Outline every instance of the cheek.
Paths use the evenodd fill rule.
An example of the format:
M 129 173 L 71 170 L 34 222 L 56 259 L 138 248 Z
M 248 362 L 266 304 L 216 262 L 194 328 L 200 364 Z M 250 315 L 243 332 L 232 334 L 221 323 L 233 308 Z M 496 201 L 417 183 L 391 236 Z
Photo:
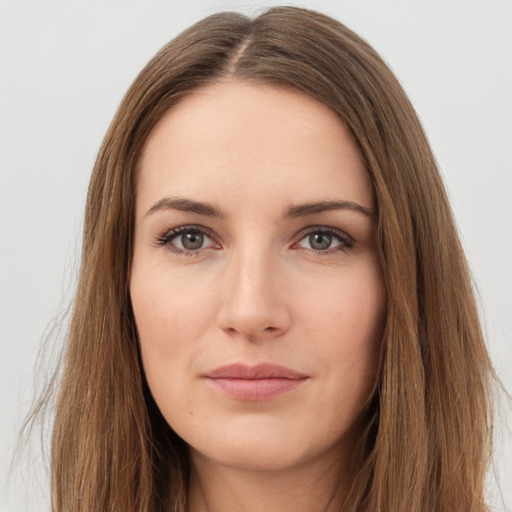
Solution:
M 201 353 L 205 330 L 210 328 L 213 316 L 214 298 L 207 287 L 190 286 L 190 282 L 181 282 L 173 276 L 160 272 L 157 277 L 152 274 L 152 270 L 134 265 L 130 282 L 130 292 L 134 316 L 137 329 L 144 371 L 153 396 L 158 404 L 164 406 L 175 395 L 183 397 L 183 392 L 179 393 L 186 385 L 186 380 L 193 370 L 193 364 Z M 155 274 L 159 271 L 153 269 Z
M 308 330 L 306 339 L 315 339 L 316 347 L 312 352 L 312 357 L 317 359 L 318 366 L 325 375 L 329 376 L 327 385 L 330 392 L 325 395 L 327 399 L 332 399 L 356 411 L 367 399 L 374 385 L 377 374 L 384 329 L 387 307 L 386 291 L 378 265 L 363 267 L 359 273 L 355 268 L 344 275 L 325 284 L 320 293 L 317 289 L 304 306 L 310 310 L 302 315 L 310 320 L 303 326 Z
M 296 296 L 303 296 L 301 312 L 298 314 L 308 321 L 310 329 L 320 333 L 328 333 L 331 340 L 340 339 L 339 343 L 333 345 L 341 350 L 345 347 L 355 350 L 359 347 L 363 349 L 380 343 L 387 310 L 387 301 L 385 288 L 379 267 L 375 264 L 367 264 L 357 268 L 351 268 L 339 273 L 330 275 L 328 279 L 324 279 L 321 286 L 312 287 L 310 283 L 303 283 L 302 292 L 297 291 Z
M 178 276 L 156 270 L 153 276 L 150 269 L 139 268 L 135 267 L 130 282 L 130 294 L 141 345 L 152 345 L 155 349 L 166 350 L 172 350 L 176 346 L 196 338 L 202 333 L 214 307 L 214 298 L 208 287 L 204 283 L 200 286 L 187 280 L 180 280 Z

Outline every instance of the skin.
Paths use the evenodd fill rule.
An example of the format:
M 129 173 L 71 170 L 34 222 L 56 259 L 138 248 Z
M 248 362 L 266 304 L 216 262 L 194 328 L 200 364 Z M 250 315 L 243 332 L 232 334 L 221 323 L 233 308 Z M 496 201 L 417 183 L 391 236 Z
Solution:
M 148 136 L 141 159 L 137 190 L 135 239 L 130 289 L 145 373 L 155 400 L 168 423 L 189 444 L 192 470 L 189 494 L 189 511 L 292 511 L 338 510 L 350 478 L 349 459 L 358 434 L 355 424 L 375 384 L 386 308 L 386 296 L 376 248 L 374 201 L 366 170 L 348 130 L 328 107 L 299 92 L 267 85 L 252 85 L 233 80 L 202 88 L 171 109 Z M 296 388 L 268 399 L 248 400 L 226 395 L 203 376 L 216 368 L 233 363 L 255 364 L 273 362 L 307 376 Z M 366 209 L 338 208 L 293 216 L 282 216 L 292 206 L 329 201 L 349 201 Z M 210 204 L 222 213 L 222 217 L 173 208 L 168 198 L 182 198 Z M 169 230 L 192 225 L 196 230 L 176 235 Z M 197 235 L 198 227 L 208 230 L 208 235 Z

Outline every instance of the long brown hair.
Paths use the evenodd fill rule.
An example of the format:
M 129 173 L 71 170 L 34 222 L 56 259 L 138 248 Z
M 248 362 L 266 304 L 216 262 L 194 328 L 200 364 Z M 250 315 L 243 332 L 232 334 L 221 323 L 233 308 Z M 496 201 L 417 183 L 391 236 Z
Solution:
M 482 337 L 469 273 L 434 157 L 415 113 L 398 81 L 375 51 L 366 42 L 337 21 L 316 12 L 292 7 L 273 8 L 253 19 L 234 13 L 215 14 L 194 25 L 165 46 L 136 78 L 119 107 L 101 147 L 90 182 L 85 219 L 82 261 L 59 387 L 52 442 L 52 505 L 54 511 L 185 511 L 188 473 L 187 445 L 166 424 L 148 391 L 141 365 L 128 288 L 133 239 L 137 163 L 145 139 L 163 114 L 183 97 L 212 82 L 231 78 L 298 89 L 329 106 L 349 128 L 368 170 L 376 198 L 380 257 L 387 289 L 388 309 L 378 382 L 361 424 L 361 440 L 352 460 L 357 472 L 343 510 L 354 512 L 483 512 L 483 482 L 490 452 L 492 419 L 489 389 L 493 373 Z

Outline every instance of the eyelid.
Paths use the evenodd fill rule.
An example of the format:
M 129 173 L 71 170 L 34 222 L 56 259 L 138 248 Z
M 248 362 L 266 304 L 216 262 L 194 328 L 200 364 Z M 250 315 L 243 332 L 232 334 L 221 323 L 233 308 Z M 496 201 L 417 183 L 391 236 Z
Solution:
M 170 251 L 176 254 L 188 256 L 192 255 L 196 256 L 202 254 L 204 251 L 216 247 L 205 247 L 195 250 L 182 249 L 172 244 L 171 242 L 180 235 L 188 232 L 195 231 L 202 233 L 206 237 L 210 239 L 217 246 L 221 245 L 217 241 L 215 236 L 212 230 L 200 225 L 190 224 L 188 225 L 178 226 L 162 231 L 156 238 L 156 245 L 165 247 Z
M 301 247 L 300 249 L 304 250 L 319 256 L 332 254 L 338 251 L 346 251 L 351 249 L 356 241 L 344 231 L 333 227 L 317 225 L 309 227 L 301 231 L 297 236 L 298 240 L 294 243 L 292 247 L 298 244 L 308 236 L 314 233 L 322 233 L 331 235 L 339 241 L 341 244 L 333 248 L 322 250 L 309 249 Z
M 217 238 L 211 229 L 200 225 L 190 224 L 166 229 L 157 236 L 155 245 L 165 247 L 170 251 L 176 254 L 186 256 L 198 256 L 202 254 L 206 251 L 213 248 L 220 249 L 222 245 L 215 239 Z M 296 236 L 296 240 L 291 247 L 292 249 L 296 248 L 318 256 L 329 255 L 341 251 L 347 251 L 353 248 L 355 240 L 343 230 L 327 226 L 316 225 L 305 228 Z M 200 232 L 217 246 L 204 247 L 194 250 L 183 249 L 171 243 L 176 238 L 181 234 L 195 231 Z M 303 247 L 296 247 L 302 240 L 314 233 L 328 234 L 340 242 L 337 246 L 323 250 Z

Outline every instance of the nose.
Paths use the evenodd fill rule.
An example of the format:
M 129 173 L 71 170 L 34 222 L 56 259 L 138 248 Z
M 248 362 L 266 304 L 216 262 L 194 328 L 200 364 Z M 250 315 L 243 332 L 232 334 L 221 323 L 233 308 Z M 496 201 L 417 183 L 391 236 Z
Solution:
M 220 285 L 221 303 L 218 315 L 218 326 L 232 336 L 236 336 L 253 342 L 265 339 L 276 338 L 286 333 L 290 326 L 290 312 L 284 296 L 285 291 L 279 273 L 279 265 L 275 257 L 262 251 L 248 251 L 244 254 L 234 255 L 226 264 Z

